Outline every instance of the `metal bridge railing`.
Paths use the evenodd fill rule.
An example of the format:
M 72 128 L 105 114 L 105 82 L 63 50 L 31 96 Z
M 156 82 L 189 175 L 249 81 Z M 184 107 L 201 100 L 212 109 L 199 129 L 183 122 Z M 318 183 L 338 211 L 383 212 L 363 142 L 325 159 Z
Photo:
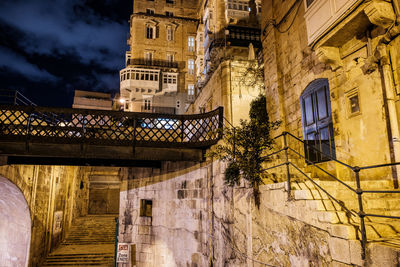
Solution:
M 17 90 L 0 90 L 0 105 L 15 105 L 32 106 L 36 106 L 36 104 L 34 103 Z
M 269 170 L 284 166 L 286 166 L 287 186 L 287 194 L 288 200 L 291 200 L 291 173 L 290 166 L 292 167 L 305 178 L 322 191 L 345 211 L 350 214 L 359 218 L 360 222 L 361 241 L 362 251 L 362 259 L 365 260 L 366 256 L 366 249 L 367 239 L 365 223 L 365 217 L 377 217 L 393 219 L 400 219 L 400 216 L 391 216 L 379 214 L 366 213 L 363 204 L 363 198 L 364 194 L 379 193 L 377 194 L 400 193 L 400 190 L 365 190 L 361 188 L 360 172 L 364 170 L 400 165 L 400 162 L 367 166 L 363 167 L 355 166 L 351 166 L 334 158 L 288 132 L 284 132 L 275 138 L 275 140 L 283 137 L 283 148 L 267 155 L 263 158 L 267 159 L 274 155 L 284 152 L 284 162 L 267 168 L 265 170 Z M 289 152 L 291 152 L 299 158 L 304 159 L 309 164 L 326 174 L 331 178 L 344 186 L 352 193 L 356 194 L 358 202 L 358 211 L 356 212 L 349 210 L 344 204 L 344 203 L 336 198 L 320 185 L 293 163 L 289 160 Z M 289 146 L 288 143 L 288 137 L 319 153 L 341 165 L 353 172 L 356 180 L 356 186 L 355 188 L 341 180 L 335 176 L 308 159 L 308 158 Z
M 18 141 L 42 143 L 85 143 L 99 145 L 138 146 L 167 147 L 196 148 L 206 147 L 217 143 L 221 136 L 221 130 L 223 123 L 223 107 L 204 114 L 184 115 L 127 112 L 64 108 L 53 108 L 30 106 L 18 106 L 2 105 L 0 109 L 0 141 Z

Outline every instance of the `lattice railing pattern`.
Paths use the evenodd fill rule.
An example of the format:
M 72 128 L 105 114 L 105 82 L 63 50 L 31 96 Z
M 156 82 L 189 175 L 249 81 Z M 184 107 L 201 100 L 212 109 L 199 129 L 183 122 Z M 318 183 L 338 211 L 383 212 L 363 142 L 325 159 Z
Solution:
M 0 139 L 6 141 L 28 141 L 44 143 L 85 143 L 101 145 L 131 145 L 163 147 L 205 147 L 216 143 L 220 138 L 223 120 L 223 107 L 208 113 L 191 115 L 181 115 L 108 111 L 83 109 L 51 108 L 28 106 L 0 106 Z

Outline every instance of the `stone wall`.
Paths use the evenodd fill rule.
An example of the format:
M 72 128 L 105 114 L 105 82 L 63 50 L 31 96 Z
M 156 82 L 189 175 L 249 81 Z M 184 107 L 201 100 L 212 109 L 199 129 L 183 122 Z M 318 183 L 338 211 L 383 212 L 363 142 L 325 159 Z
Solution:
M 207 266 L 207 242 L 208 238 L 207 225 L 208 219 L 207 209 L 208 204 L 206 196 L 207 192 L 207 168 L 198 164 L 194 165 L 182 163 L 165 163 L 161 169 L 124 169 L 121 194 L 119 242 L 131 243 L 136 245 L 136 266 Z M 141 207 L 141 200 L 147 200 L 152 202 L 151 213 L 141 217 L 140 211 Z
M 120 168 L 110 167 L 92 167 L 89 173 L 89 195 L 88 214 L 119 214 L 120 185 L 120 175 L 119 177 Z
M 216 161 L 191 166 L 180 163 L 166 163 L 161 170 L 153 169 L 123 169 L 123 183 L 121 195 L 119 242 L 135 245 L 135 266 L 207 266 L 212 262 L 213 266 L 305 266 L 360 266 L 360 241 L 346 239 L 333 231 L 329 223 L 319 221 L 316 211 L 302 200 L 288 202 L 284 183 L 261 186 L 261 206 L 258 210 L 254 205 L 252 190 L 244 183 L 239 187 L 233 189 L 225 185 L 223 180 L 226 163 Z M 152 216 L 140 216 L 140 200 L 152 200 Z M 120 264 L 120 266 L 134 266 L 127 264 Z
M 31 224 L 30 262 L 30 266 L 37 266 L 44 259 L 48 252 L 60 242 L 69 228 L 73 219 L 87 214 L 88 190 L 88 178 L 84 168 L 78 167 L 52 166 L 9 165 L 0 167 L 0 176 L 4 177 L 17 186 L 21 191 L 29 207 Z
M 188 113 L 199 113 L 201 107 L 207 112 L 222 106 L 224 107 L 224 117 L 235 125 L 239 125 L 241 119 L 248 119 L 248 115 L 251 101 L 257 97 L 263 91 L 263 85 L 260 85 L 257 80 L 248 69 L 256 66 L 258 64 L 254 61 L 247 60 L 248 54 L 248 48 L 239 47 L 230 48 L 226 53 L 233 60 L 223 60 L 217 67 L 207 82 L 201 89 L 194 103 L 188 109 Z
M 388 130 L 388 114 L 385 110 L 385 88 L 383 84 L 382 75 L 377 67 L 366 70 L 371 53 L 377 47 L 378 41 L 382 36 L 377 29 L 371 31 L 372 39 L 368 44 L 368 38 L 361 36 L 350 38 L 342 34 L 347 30 L 366 27 L 359 21 L 350 19 L 352 15 L 347 19 L 340 22 L 332 32 L 338 31 L 336 35 L 329 33 L 318 43 L 313 46 L 308 46 L 306 23 L 304 18 L 305 6 L 300 3 L 297 11 L 297 5 L 293 0 L 284 5 L 274 1 L 264 1 L 263 5 L 262 28 L 264 32 L 263 39 L 265 80 L 268 111 L 272 120 L 281 120 L 282 124 L 277 133 L 286 130 L 299 137 L 303 137 L 303 127 L 300 97 L 307 86 L 313 81 L 320 78 L 328 78 L 329 85 L 334 137 L 337 159 L 352 165 L 362 166 L 390 162 L 391 158 L 390 153 L 391 134 Z M 364 179 L 392 179 L 391 172 L 388 168 L 364 174 Z M 354 94 L 358 94 L 359 99 L 360 113 L 350 113 L 350 104 L 349 97 Z M 337 174 L 344 179 L 352 179 L 347 172 L 337 166 Z M 287 19 L 281 22 L 278 28 L 270 23 L 271 19 L 279 23 L 286 13 Z M 302 152 L 302 145 L 298 142 L 294 142 L 290 145 Z M 362 16 L 364 11 L 358 9 L 354 12 Z M 293 3 L 295 9 L 289 9 Z M 371 30 L 376 26 L 370 24 Z

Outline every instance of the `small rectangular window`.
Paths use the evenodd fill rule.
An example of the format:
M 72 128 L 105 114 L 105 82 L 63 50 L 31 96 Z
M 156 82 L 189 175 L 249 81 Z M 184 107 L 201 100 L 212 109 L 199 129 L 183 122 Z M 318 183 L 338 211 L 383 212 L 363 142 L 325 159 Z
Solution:
M 153 15 L 155 13 L 154 9 L 151 9 L 147 8 L 146 10 L 146 14 Z
M 188 95 L 190 96 L 194 95 L 194 85 L 193 84 L 189 84 L 188 87 Z
M 155 37 L 155 27 L 154 27 L 150 25 L 146 25 L 146 38 L 149 39 L 154 39 Z
M 173 54 L 167 54 L 167 57 L 166 58 L 168 63 L 172 63 L 174 61 L 174 57 Z
M 140 216 L 145 217 L 152 217 L 152 200 L 145 199 L 141 199 L 140 202 Z
M 166 10 L 165 15 L 169 17 L 173 17 L 174 16 L 173 12 L 167 11 Z
M 191 36 L 190 36 L 188 38 L 188 51 L 190 52 L 194 52 L 195 48 L 195 37 Z
M 166 31 L 167 33 L 167 41 L 172 41 L 174 39 L 173 36 L 173 31 L 172 27 L 168 26 L 170 27 L 167 27 Z
M 188 62 L 188 74 L 189 74 L 193 75 L 194 73 L 194 61 L 193 59 L 189 59 Z
M 174 0 L 166 0 L 166 3 L 169 4 L 174 4 Z
M 357 115 L 361 113 L 359 95 L 359 91 L 356 89 L 354 89 L 349 92 L 346 93 L 347 102 L 347 106 L 348 114 L 351 116 Z
M 151 64 L 153 59 L 153 53 L 151 52 L 145 52 L 145 58 L 146 64 Z
M 146 111 L 150 111 L 151 109 L 151 100 L 147 99 L 145 99 L 144 102 L 144 110 Z M 143 90 L 142 91 L 143 93 Z

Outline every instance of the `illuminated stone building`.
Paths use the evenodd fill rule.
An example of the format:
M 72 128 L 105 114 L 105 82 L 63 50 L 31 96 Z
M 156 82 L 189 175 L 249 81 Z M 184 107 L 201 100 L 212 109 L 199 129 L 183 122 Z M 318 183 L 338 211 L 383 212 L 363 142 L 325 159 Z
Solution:
M 225 117 L 234 123 L 238 123 L 240 119 L 246 118 L 249 108 L 249 102 L 262 91 L 263 84 L 262 78 L 257 81 L 256 77 L 247 74 L 249 68 L 262 68 L 262 62 L 257 60 L 257 55 L 261 55 L 260 29 L 259 22 L 261 7 L 261 1 L 224 1 L 211 0 L 207 1 L 200 1 L 199 11 L 200 17 L 196 38 L 197 49 L 196 68 L 197 79 L 196 84 L 196 99 L 188 112 L 200 112 L 209 111 L 223 105 L 225 109 Z
M 400 216 L 399 197 L 391 193 L 367 195 L 365 191 L 351 190 L 331 177 L 335 177 L 357 189 L 355 174 L 359 171 L 362 190 L 385 189 L 397 190 L 398 168 L 389 166 L 364 170 L 346 167 L 335 160 L 354 166 L 363 166 L 400 161 L 398 116 L 399 112 L 400 72 L 399 1 L 325 0 L 247 1 L 225 0 L 186 1 L 170 0 L 135 0 L 128 42 L 130 49 L 126 55 L 126 68 L 121 71 L 121 95 L 126 111 L 185 113 L 205 112 L 222 105 L 227 120 L 235 124 L 247 115 L 249 102 L 265 89 L 269 116 L 272 121 L 279 120 L 283 123 L 272 135 L 277 136 L 286 131 L 299 138 L 286 137 L 288 146 L 306 157 L 302 158 L 288 149 L 272 156 L 265 167 L 277 167 L 266 172 L 265 185 L 260 186 L 260 208 L 255 207 L 252 188 L 244 182 L 234 188 L 224 184 L 225 162 L 207 159 L 201 162 L 162 162 L 161 167 L 101 168 L 47 166 L 0 166 L 1 215 L 12 228 L 12 234 L 25 233 L 20 239 L 26 246 L 20 246 L 8 233 L 0 232 L 1 238 L 10 242 L 0 244 L 0 251 L 10 259 L 15 246 L 25 259 L 30 248 L 32 264 L 37 264 L 67 233 L 76 218 L 94 211 L 101 214 L 105 198 L 113 202 L 106 212 L 115 213 L 119 192 L 119 242 L 128 245 L 130 252 L 117 266 L 331 266 L 335 267 L 398 266 L 398 235 L 400 224 L 390 218 L 367 217 L 365 221 L 366 236 L 370 242 L 366 245 L 366 258 L 362 259 L 362 237 L 359 206 L 357 195 L 363 195 L 364 213 Z M 9 212 L 7 195 L 15 195 L 14 199 L 25 206 L 24 212 Z M 256 76 L 249 75 L 255 69 L 265 71 L 261 84 Z M 63 212 L 62 229 L 57 228 L 56 212 Z M 275 152 L 285 145 L 281 136 L 275 143 Z M 106 190 L 102 186 L 106 183 L 114 185 Z M 17 185 L 21 192 L 10 185 L 10 181 Z M 310 146 L 320 149 L 323 153 L 313 151 Z M 90 183 L 97 186 L 92 193 Z M 288 176 L 293 182 L 288 186 Z
M 125 103 L 125 110 L 129 111 L 142 112 L 174 113 L 181 114 L 186 111 L 190 99 L 187 94 L 192 95 L 195 79 L 195 43 L 197 20 L 197 1 L 193 0 L 187 1 L 153 1 L 143 0 L 134 2 L 133 13 L 130 19 L 130 29 L 128 43 L 130 50 L 126 52 L 126 67 L 120 71 L 120 89 L 121 97 Z

